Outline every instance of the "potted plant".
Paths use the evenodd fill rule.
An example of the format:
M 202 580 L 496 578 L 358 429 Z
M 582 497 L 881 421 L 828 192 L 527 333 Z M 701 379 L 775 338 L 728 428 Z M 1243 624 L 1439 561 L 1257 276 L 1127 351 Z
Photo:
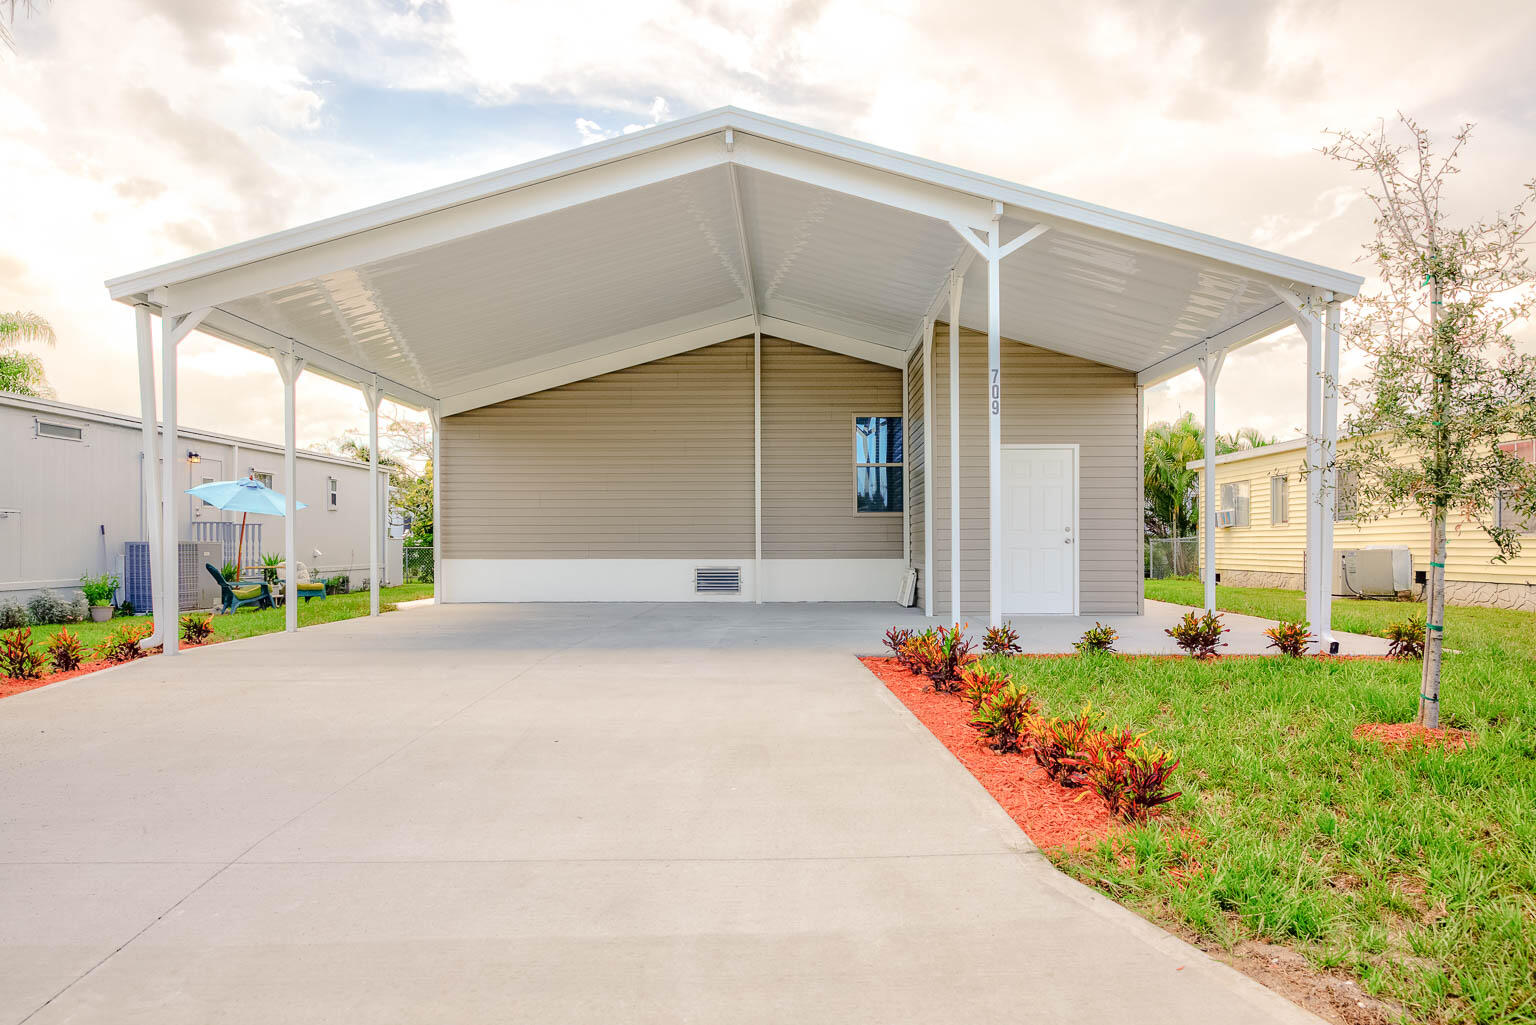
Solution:
M 82 576 L 80 586 L 90 606 L 90 617 L 93 622 L 107 622 L 112 616 L 112 602 L 119 584 L 118 577 L 107 572 L 96 577 Z

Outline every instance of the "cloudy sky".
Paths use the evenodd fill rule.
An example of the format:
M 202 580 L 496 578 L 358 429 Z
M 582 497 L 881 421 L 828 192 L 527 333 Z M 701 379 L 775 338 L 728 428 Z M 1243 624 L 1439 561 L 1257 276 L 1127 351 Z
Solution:
M 1316 154 L 1325 127 L 1365 128 L 1401 108 L 1444 134 L 1464 120 L 1479 124 L 1458 189 L 1469 214 L 1510 199 L 1536 168 L 1536 3 L 1471 1 L 1458 6 L 1453 46 L 1432 35 L 1446 26 L 1443 4 L 1159 0 L 868 4 L 840 0 L 514 3 L 495 0 L 264 0 L 39 0 L 37 13 L 15 19 L 16 54 L 0 53 L 0 306 L 48 316 L 61 338 L 43 358 L 62 400 L 137 412 L 132 312 L 106 300 L 104 278 L 523 161 L 634 127 L 729 103 L 1334 266 L 1352 267 L 1371 220 L 1347 171 Z M 280 440 L 281 389 L 270 360 L 197 335 L 181 348 L 182 423 Z M 1222 378 L 1223 428 L 1248 424 L 1280 436 L 1296 435 L 1303 415 L 1300 338 L 1291 332 L 1233 355 Z M 317 444 L 363 426 L 364 405 L 355 391 L 307 374 L 300 383 L 300 443 Z M 1198 379 L 1189 374 L 1148 394 L 1150 418 L 1200 406 Z

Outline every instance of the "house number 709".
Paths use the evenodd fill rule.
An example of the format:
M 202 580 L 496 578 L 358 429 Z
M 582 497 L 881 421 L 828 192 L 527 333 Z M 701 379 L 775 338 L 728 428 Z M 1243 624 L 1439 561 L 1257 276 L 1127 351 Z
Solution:
M 993 415 L 999 414 L 1000 410 L 1000 394 L 999 371 L 996 369 L 991 369 L 990 373 L 991 379 L 990 410 Z

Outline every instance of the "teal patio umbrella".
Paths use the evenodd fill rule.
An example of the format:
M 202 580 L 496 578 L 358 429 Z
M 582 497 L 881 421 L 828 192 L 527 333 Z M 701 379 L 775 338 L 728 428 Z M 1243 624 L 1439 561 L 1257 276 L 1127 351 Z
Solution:
M 237 548 L 236 571 L 240 571 L 243 554 L 243 540 L 247 515 L 251 513 L 280 516 L 286 516 L 286 496 L 267 487 L 252 477 L 236 480 L 205 483 L 187 490 L 187 494 L 194 496 L 221 510 L 242 512 L 241 528 Z M 306 509 L 306 503 L 295 501 L 295 509 Z

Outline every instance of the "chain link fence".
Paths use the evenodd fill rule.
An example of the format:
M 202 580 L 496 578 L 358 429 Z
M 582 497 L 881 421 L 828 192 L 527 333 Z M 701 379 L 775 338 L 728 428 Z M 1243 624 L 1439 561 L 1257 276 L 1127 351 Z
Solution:
M 404 546 L 403 551 L 403 577 L 405 583 L 434 583 L 433 548 L 429 546 Z
M 1194 536 L 1176 538 L 1146 538 L 1148 579 L 1164 579 L 1172 577 L 1194 576 L 1199 574 L 1199 561 L 1198 538 Z

